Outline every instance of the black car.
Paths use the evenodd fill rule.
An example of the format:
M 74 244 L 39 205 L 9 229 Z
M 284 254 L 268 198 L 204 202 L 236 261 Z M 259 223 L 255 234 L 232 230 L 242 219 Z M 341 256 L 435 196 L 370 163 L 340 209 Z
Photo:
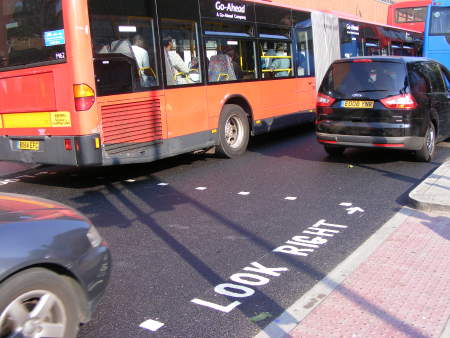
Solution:
M 450 137 L 450 72 L 442 65 L 434 61 L 424 58 L 398 57 L 358 57 L 335 61 L 330 66 L 321 84 L 317 98 L 316 133 L 318 140 L 330 155 L 341 155 L 346 147 L 369 147 L 398 149 L 414 151 L 417 161 L 430 161 L 435 151 L 435 143 Z
M 83 216 L 67 206 L 48 200 L 22 195 L 1 193 L 0 198 L 0 337 L 58 337 L 71 338 L 76 337 L 80 323 L 88 321 L 108 282 L 110 271 L 110 254 L 107 246 L 91 223 Z

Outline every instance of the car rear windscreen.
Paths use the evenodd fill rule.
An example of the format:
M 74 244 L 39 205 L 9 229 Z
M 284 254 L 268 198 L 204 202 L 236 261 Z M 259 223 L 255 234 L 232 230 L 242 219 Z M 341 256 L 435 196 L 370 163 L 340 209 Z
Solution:
M 320 91 L 336 98 L 342 98 L 355 97 L 357 93 L 363 96 L 380 97 L 394 95 L 404 92 L 407 83 L 405 65 L 399 62 L 387 62 L 383 61 L 367 62 L 351 62 L 336 63 L 331 66 L 324 79 Z
M 62 10 L 62 4 L 61 0 L 6 0 L 0 2 L 0 34 L 0 71 L 10 67 L 25 66 L 38 63 L 60 62 L 66 60 L 65 49 L 65 33 L 63 25 Z

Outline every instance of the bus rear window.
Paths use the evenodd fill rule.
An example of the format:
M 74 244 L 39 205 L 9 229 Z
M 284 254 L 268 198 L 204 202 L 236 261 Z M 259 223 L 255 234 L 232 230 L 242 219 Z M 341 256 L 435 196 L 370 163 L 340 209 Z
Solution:
M 61 0 L 49 0 L 45 1 L 37 0 L 7 0 L 2 2 L 0 9 L 0 71 L 12 67 L 28 66 L 34 64 L 45 63 L 65 60 L 65 33 L 63 28 L 62 9 Z

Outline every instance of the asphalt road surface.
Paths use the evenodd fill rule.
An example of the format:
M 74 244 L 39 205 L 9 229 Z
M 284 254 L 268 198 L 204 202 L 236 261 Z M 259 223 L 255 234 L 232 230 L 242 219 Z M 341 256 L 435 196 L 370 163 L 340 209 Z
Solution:
M 252 337 L 300 297 L 352 252 L 408 202 L 408 193 L 450 154 L 450 143 L 441 143 L 435 160 L 431 163 L 416 163 L 411 154 L 386 150 L 347 150 L 342 159 L 330 159 L 315 140 L 310 125 L 254 139 L 245 155 L 233 160 L 216 158 L 206 154 L 190 154 L 150 164 L 80 170 L 71 168 L 45 167 L 24 176 L 0 181 L 2 191 L 29 194 L 57 200 L 74 207 L 89 217 L 110 245 L 113 257 L 113 273 L 108 289 L 90 323 L 81 329 L 79 337 Z

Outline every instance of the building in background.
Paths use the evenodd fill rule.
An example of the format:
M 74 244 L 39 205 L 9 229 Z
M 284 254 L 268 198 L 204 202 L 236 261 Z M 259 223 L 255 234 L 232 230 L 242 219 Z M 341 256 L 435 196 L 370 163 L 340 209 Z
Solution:
M 407 0 L 398 0 L 396 1 L 388 0 L 317 0 L 272 0 L 275 2 L 307 8 L 321 10 L 337 11 L 347 13 L 361 18 L 365 20 L 385 24 L 387 23 L 388 8 L 391 4 Z

